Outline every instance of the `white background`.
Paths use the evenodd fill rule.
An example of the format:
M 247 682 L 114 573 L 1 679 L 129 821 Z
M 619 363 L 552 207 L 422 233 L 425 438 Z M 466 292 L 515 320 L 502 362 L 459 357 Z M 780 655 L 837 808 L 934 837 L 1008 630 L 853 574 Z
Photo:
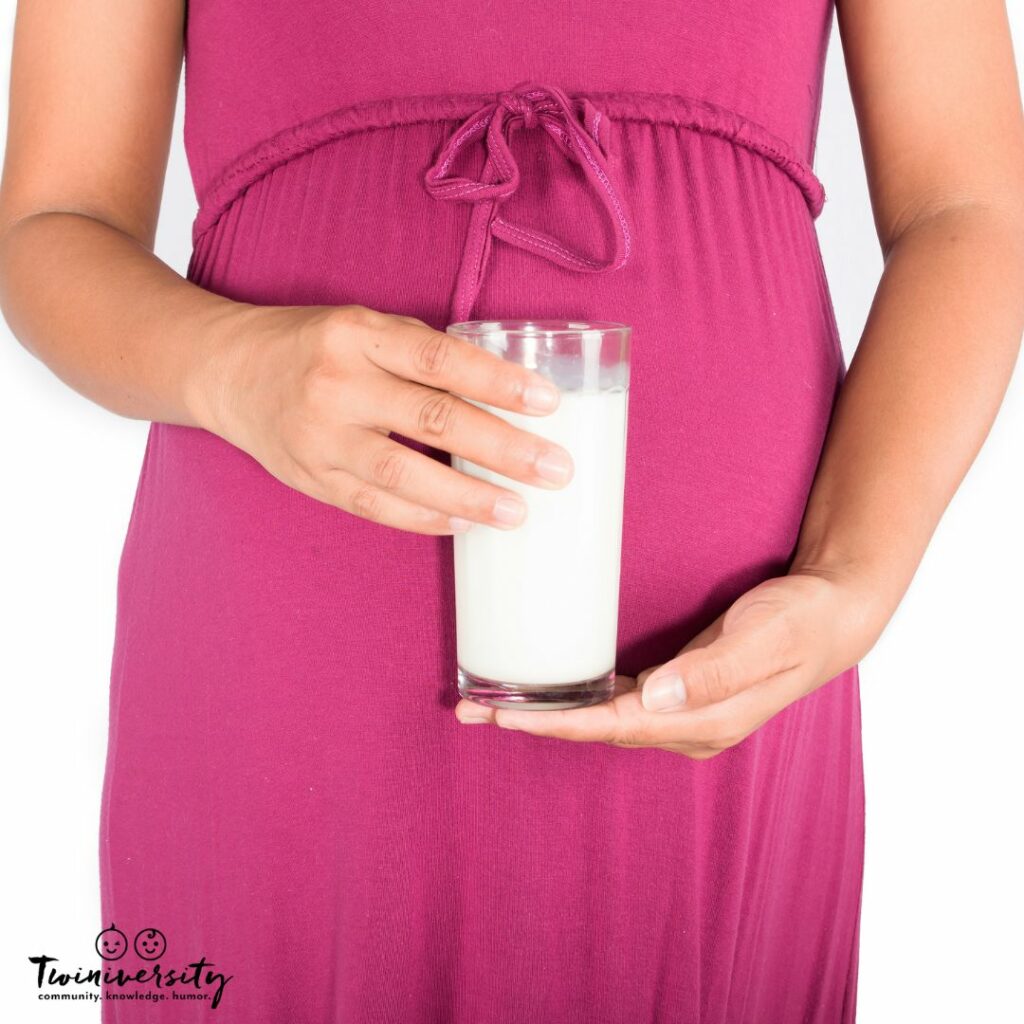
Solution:
M 986 447 L 948 511 L 908 595 L 882 640 L 862 665 L 867 801 L 867 855 L 862 922 L 859 1020 L 867 1024 L 1023 1020 L 1019 980 L 1022 959 L 1021 810 L 1021 666 L 1024 476 L 1020 447 L 1024 410 L 1019 371 Z M 0 996 L 8 1021 L 98 1020 L 98 1011 L 79 1003 L 43 1004 L 35 999 L 28 956 L 45 950 L 71 966 L 93 963 L 92 940 L 99 928 L 98 817 L 105 750 L 108 676 L 114 625 L 116 571 L 143 451 L 147 425 L 118 418 L 70 391 L 26 353 L 0 323 L 0 681 L 7 712 L 2 719 L 3 926 L 0 930 Z M 847 358 L 857 343 L 881 268 L 838 36 L 833 34 L 815 167 L 829 194 L 818 227 Z M 157 246 L 158 255 L 184 274 L 195 204 L 182 147 L 180 99 Z M 4 124 L 14 1 L 0 0 Z M 1024 42 L 1024 11 L 1018 0 L 1009 0 L 1020 66 Z

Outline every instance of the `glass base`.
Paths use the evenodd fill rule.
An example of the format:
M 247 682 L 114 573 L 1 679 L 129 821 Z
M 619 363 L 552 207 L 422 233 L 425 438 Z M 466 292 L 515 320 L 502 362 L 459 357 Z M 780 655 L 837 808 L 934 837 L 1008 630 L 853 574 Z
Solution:
M 594 678 L 576 683 L 543 685 L 503 683 L 474 675 L 458 666 L 458 689 L 462 697 L 490 707 L 526 710 L 561 710 L 589 706 L 601 703 L 611 698 L 614 692 L 615 674 L 614 670 Z

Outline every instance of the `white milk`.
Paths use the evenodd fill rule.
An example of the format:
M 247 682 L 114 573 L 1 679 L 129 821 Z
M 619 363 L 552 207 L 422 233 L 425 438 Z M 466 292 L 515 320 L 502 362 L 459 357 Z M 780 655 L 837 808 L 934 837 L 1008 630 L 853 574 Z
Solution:
M 538 685 L 583 682 L 614 670 L 617 630 L 628 391 L 562 391 L 558 409 L 541 417 L 515 413 L 477 402 L 473 403 L 523 429 L 562 445 L 574 459 L 575 474 L 569 485 L 552 490 L 516 481 L 457 456 L 451 458 L 455 469 L 521 494 L 528 507 L 525 522 L 509 531 L 477 522 L 468 533 L 454 535 L 458 663 L 464 671 L 497 682 Z

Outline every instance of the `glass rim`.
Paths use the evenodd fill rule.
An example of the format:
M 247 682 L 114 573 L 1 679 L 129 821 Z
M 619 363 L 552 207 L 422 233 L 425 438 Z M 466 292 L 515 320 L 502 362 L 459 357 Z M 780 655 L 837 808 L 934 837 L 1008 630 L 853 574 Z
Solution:
M 577 335 L 586 332 L 598 331 L 605 334 L 612 334 L 632 331 L 632 326 L 622 323 L 597 320 L 593 321 L 544 319 L 520 319 L 518 320 L 480 320 L 466 321 L 450 324 L 446 327 L 446 331 L 454 331 L 460 334 L 480 334 L 501 333 L 514 336 L 559 335 Z

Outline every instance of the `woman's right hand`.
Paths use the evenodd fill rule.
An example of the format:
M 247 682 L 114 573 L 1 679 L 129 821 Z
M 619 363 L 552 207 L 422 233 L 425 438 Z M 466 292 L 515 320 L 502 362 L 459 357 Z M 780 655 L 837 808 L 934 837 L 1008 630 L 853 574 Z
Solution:
M 461 396 L 520 413 L 543 415 L 558 406 L 559 390 L 541 375 L 431 327 L 416 318 L 378 312 L 363 306 L 259 306 L 240 303 L 189 390 L 194 420 L 252 456 L 280 481 L 310 496 L 381 524 L 422 534 L 451 534 L 480 523 L 507 529 L 520 525 L 527 512 L 522 498 L 513 491 L 467 475 L 388 436 L 391 431 L 459 456 L 518 481 L 550 489 L 565 486 L 573 472 L 569 452 L 464 400 Z

